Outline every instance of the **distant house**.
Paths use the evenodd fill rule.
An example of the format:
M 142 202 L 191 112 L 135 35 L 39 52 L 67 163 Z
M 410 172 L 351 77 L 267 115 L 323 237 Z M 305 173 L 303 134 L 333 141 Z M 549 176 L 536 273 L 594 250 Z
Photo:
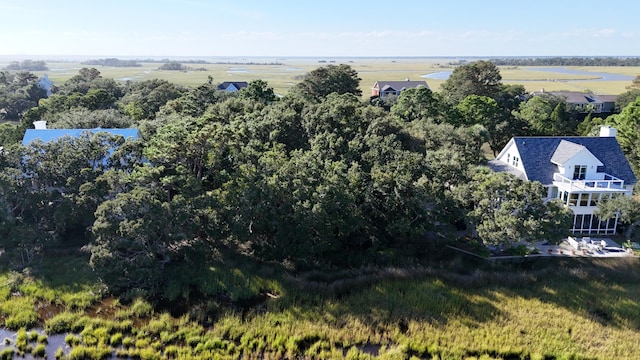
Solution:
M 217 86 L 217 90 L 225 91 L 230 92 L 235 92 L 240 90 L 248 86 L 248 82 L 223 82 Z
M 533 95 L 549 94 L 555 96 L 565 99 L 569 107 L 576 110 L 581 113 L 612 113 L 615 111 L 616 95 L 597 95 L 586 93 L 570 91 L 561 91 L 545 92 L 544 89 L 542 91 L 533 93 Z
M 403 91 L 407 89 L 413 88 L 424 87 L 430 89 L 425 81 L 412 81 L 407 79 L 404 81 L 376 81 L 372 88 L 371 96 L 376 96 L 382 98 L 389 96 L 397 96 Z
M 606 220 L 599 219 L 594 213 L 599 202 L 614 196 L 631 196 L 636 182 L 636 178 L 615 137 L 616 129 L 602 126 L 599 137 L 515 137 L 510 140 L 497 157 L 488 164 L 494 171 L 511 173 L 526 181 L 539 181 L 547 190 L 547 199 L 560 199 L 574 214 L 573 226 L 570 230 L 574 233 L 597 234 L 615 234 L 618 218 Z

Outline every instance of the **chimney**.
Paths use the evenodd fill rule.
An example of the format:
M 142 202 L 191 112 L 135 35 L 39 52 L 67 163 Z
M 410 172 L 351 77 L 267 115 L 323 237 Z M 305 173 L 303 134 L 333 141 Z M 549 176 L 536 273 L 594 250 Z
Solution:
M 48 122 L 44 121 L 40 120 L 41 121 L 34 121 L 33 124 L 35 128 L 36 129 L 40 130 L 47 129 L 46 124 Z
M 601 126 L 600 128 L 600 132 L 599 136 L 602 137 L 615 137 L 617 132 L 615 128 L 612 127 L 607 125 L 608 126 Z

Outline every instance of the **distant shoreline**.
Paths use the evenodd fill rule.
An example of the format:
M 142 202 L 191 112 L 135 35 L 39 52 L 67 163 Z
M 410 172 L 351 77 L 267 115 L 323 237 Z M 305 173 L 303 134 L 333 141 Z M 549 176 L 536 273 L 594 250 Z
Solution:
M 245 62 L 249 61 L 256 62 L 260 60 L 277 61 L 284 61 L 291 60 L 316 62 L 324 60 L 326 61 L 333 60 L 407 60 L 474 60 L 511 59 L 562 58 L 614 58 L 618 59 L 631 58 L 640 58 L 640 55 L 584 56 L 558 55 L 548 56 L 508 55 L 482 56 L 467 55 L 455 56 L 320 56 L 214 56 L 146 56 L 102 55 L 0 55 L 0 61 L 11 61 L 28 59 L 33 60 L 64 61 L 81 61 L 105 58 L 116 58 L 124 60 L 136 60 L 142 62 L 145 60 L 151 60 L 155 62 L 167 59 L 178 61 L 190 61 L 227 62 Z

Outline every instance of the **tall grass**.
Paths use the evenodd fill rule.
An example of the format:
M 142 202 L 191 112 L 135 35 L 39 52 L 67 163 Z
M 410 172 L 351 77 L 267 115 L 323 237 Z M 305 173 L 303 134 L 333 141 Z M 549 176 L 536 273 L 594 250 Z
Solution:
M 368 268 L 330 273 L 312 272 L 286 277 L 277 271 L 259 271 L 247 264 L 228 264 L 228 274 L 213 267 L 204 274 L 209 280 L 230 281 L 225 285 L 213 285 L 207 290 L 216 295 L 235 288 L 238 299 L 211 309 L 216 313 L 210 326 L 205 326 L 189 313 L 177 318 L 141 299 L 125 304 L 103 301 L 86 309 L 69 307 L 62 303 L 60 312 L 43 320 L 47 334 L 68 332 L 69 358 L 103 358 L 110 351 L 132 358 L 169 358 L 182 359 L 235 358 L 394 359 L 420 358 L 493 359 L 505 358 L 542 359 L 548 358 L 631 359 L 640 352 L 640 269 L 637 259 L 573 260 L 506 266 L 494 265 L 483 267 L 457 260 L 431 267 L 391 268 Z M 47 291 L 74 295 L 70 290 L 61 290 L 61 283 L 46 281 L 36 275 L 3 274 L 4 286 L 12 290 L 0 302 L 0 311 L 5 321 L 19 314 L 39 315 L 34 309 L 45 301 Z M 15 346 L 18 354 L 41 352 L 43 343 L 32 343 L 44 335 L 22 329 L 18 333 Z M 245 304 L 240 294 L 250 295 L 267 290 L 274 296 L 262 296 Z M 20 296 L 14 294 L 14 289 L 24 289 Z M 80 285 L 76 290 L 82 294 L 86 288 Z M 15 325 L 34 322 L 16 320 Z M 200 306 L 206 308 L 207 301 L 203 300 Z
M 159 63 L 143 63 L 141 67 L 127 68 L 96 66 L 88 66 L 73 62 L 55 63 L 47 64 L 52 68 L 65 68 L 71 71 L 48 72 L 33 72 L 40 77 L 46 73 L 54 83 L 61 84 L 78 73 L 73 70 L 85 67 L 96 67 L 103 77 L 116 79 L 123 82 L 129 79 L 136 81 L 155 79 L 162 79 L 181 85 L 194 87 L 208 81 L 208 77 L 212 76 L 216 82 L 231 81 L 249 81 L 259 79 L 266 80 L 276 93 L 285 94 L 301 79 L 303 75 L 318 67 L 326 64 L 305 60 L 287 59 L 284 66 L 270 65 L 250 65 L 244 66 L 225 64 L 207 64 L 194 66 L 206 68 L 206 71 L 183 72 L 179 71 L 158 71 Z M 451 60 L 440 59 L 355 59 L 347 63 L 356 70 L 361 80 L 361 88 L 364 100 L 369 98 L 374 81 L 411 79 L 420 80 L 422 75 L 454 68 L 447 63 Z M 531 71 L 526 68 L 510 67 L 500 67 L 503 82 L 523 84 L 528 91 L 538 91 L 542 88 L 548 91 L 564 90 L 585 91 L 590 90 L 599 93 L 616 95 L 624 92 L 631 81 L 587 81 L 571 82 L 563 81 L 589 78 L 590 76 L 561 74 L 551 72 Z M 570 67 L 580 70 L 600 72 L 608 72 L 633 76 L 640 74 L 640 67 Z M 425 79 L 431 89 L 437 91 L 444 80 Z M 243 73 L 229 72 L 231 67 L 244 67 L 248 71 Z

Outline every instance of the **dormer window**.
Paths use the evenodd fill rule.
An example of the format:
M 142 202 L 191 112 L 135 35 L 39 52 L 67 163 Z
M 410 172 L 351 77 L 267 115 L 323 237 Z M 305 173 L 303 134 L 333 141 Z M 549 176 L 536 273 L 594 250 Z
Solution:
M 584 180 L 586 176 L 587 166 L 585 165 L 575 165 L 574 170 L 573 179 L 576 180 Z

